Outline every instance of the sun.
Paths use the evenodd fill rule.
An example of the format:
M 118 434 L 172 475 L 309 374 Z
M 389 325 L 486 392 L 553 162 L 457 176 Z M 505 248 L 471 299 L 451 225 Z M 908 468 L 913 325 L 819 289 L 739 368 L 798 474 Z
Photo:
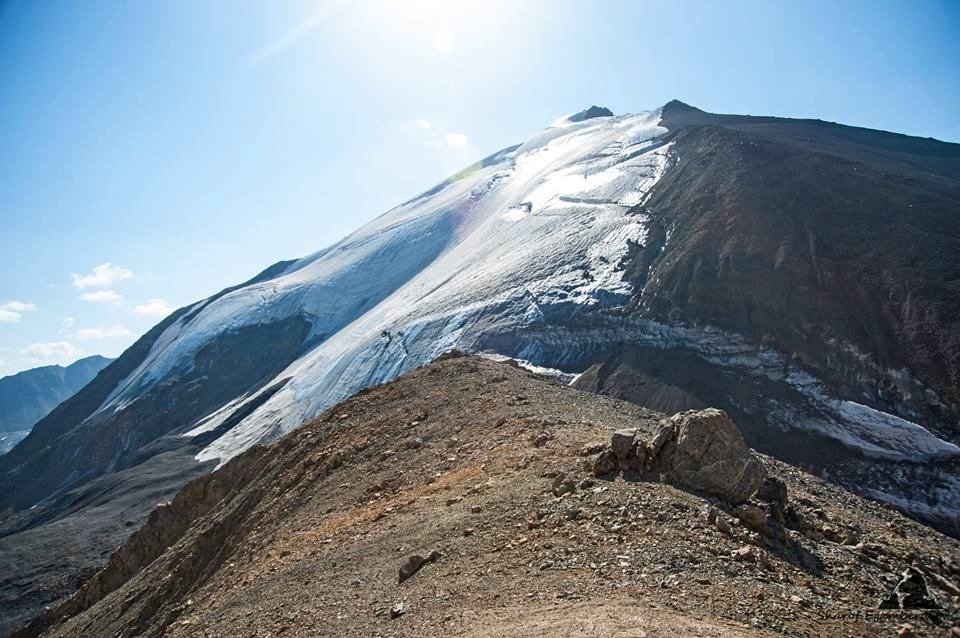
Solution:
M 434 51 L 439 54 L 447 54 L 456 49 L 458 32 L 469 27 L 471 19 L 470 14 L 476 11 L 476 6 L 460 0 L 392 0 L 389 4 L 390 8 L 388 12 L 394 22 L 395 27 L 415 34 L 420 38 L 431 44 Z

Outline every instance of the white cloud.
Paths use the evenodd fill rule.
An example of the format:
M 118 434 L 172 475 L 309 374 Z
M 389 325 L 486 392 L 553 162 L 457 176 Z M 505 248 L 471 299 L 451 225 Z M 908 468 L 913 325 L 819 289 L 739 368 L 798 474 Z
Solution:
M 75 319 L 72 317 L 65 317 L 62 322 L 62 327 L 66 329 L 70 329 L 74 327 L 75 323 Z
M 424 118 L 420 118 L 403 123 L 411 140 L 419 142 L 430 148 L 441 150 L 447 155 L 453 150 L 459 158 L 455 161 L 460 162 L 462 153 L 466 150 L 471 150 L 470 139 L 466 134 L 450 130 L 443 121 L 435 122 Z
M 145 303 L 133 307 L 133 312 L 138 315 L 158 317 L 165 317 L 176 309 L 165 300 L 157 298 L 147 300 Z
M 101 290 L 82 294 L 81 295 L 81 299 L 85 301 L 96 302 L 104 302 L 118 304 L 123 302 L 124 300 L 123 296 L 112 290 Z
M 35 304 L 18 301 L 13 300 L 0 305 L 0 322 L 14 322 L 21 320 L 23 312 L 31 312 L 37 309 Z
M 88 275 L 71 274 L 73 285 L 77 288 L 82 290 L 91 287 L 102 287 L 109 286 L 122 280 L 133 278 L 134 275 L 132 271 L 107 262 L 95 267 Z
M 450 132 L 445 134 L 444 139 L 445 142 L 448 147 L 458 149 L 465 148 L 469 141 L 467 136 L 460 133 Z
M 131 334 L 129 330 L 120 325 L 115 325 L 101 328 L 84 328 L 78 329 L 76 335 L 79 340 L 96 340 L 119 337 L 125 337 Z
M 83 351 L 67 341 L 59 342 L 32 343 L 22 350 L 21 354 L 37 362 L 50 364 L 55 363 L 69 363 L 76 360 L 83 355 Z
M 36 311 L 36 304 L 28 303 L 17 301 L 10 301 L 2 305 L 2 309 L 10 311 L 17 312 Z

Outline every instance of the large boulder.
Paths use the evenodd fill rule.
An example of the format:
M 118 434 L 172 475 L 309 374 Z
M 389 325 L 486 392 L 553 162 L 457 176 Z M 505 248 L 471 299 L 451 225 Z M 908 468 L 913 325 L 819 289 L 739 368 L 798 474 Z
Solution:
M 745 442 L 735 424 L 721 409 L 709 408 L 701 410 L 692 410 L 678 413 L 664 420 L 649 444 L 647 463 L 649 468 L 666 480 L 677 485 L 717 496 L 734 505 L 744 503 L 760 488 L 767 476 L 764 466 Z

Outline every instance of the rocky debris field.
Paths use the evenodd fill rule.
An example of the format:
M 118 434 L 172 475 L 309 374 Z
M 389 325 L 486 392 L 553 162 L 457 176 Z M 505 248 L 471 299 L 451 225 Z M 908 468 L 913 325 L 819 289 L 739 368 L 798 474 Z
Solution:
M 359 393 L 272 446 L 253 448 L 211 475 L 194 481 L 114 555 L 108 567 L 76 594 L 20 635 L 254 637 L 279 636 L 741 636 L 956 636 L 959 622 L 960 543 L 881 505 L 861 499 L 804 472 L 750 451 L 723 411 L 684 412 L 670 418 L 630 404 L 558 386 L 515 366 L 474 357 L 449 356 L 382 386 Z

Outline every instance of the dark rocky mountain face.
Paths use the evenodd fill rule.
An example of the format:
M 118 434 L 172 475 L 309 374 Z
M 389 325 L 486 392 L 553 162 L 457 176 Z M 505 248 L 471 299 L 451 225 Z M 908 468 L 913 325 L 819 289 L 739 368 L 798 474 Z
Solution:
M 878 408 L 924 426 L 948 442 L 960 439 L 960 202 L 956 145 L 824 123 L 707 114 L 674 102 L 664 109 L 663 121 L 674 133 L 675 161 L 642 208 L 652 219 L 650 241 L 634 248 L 625 268 L 637 291 L 631 311 L 668 321 L 721 327 L 781 353 L 792 367 L 811 371 L 842 399 Z M 739 373 L 682 349 L 638 348 L 629 344 L 613 348 L 602 366 L 593 366 L 576 385 L 667 410 L 719 405 L 733 413 L 756 447 L 830 476 L 851 488 L 893 492 L 889 476 L 910 475 L 917 495 L 960 471 L 955 458 L 932 461 L 930 465 L 880 460 L 818 435 L 776 426 L 778 420 L 829 417 L 800 407 L 787 367 L 781 379 Z M 954 533 L 960 532 L 960 515 L 955 504 L 913 514 Z
M 731 415 L 752 445 L 957 535 L 960 530 L 960 430 L 960 146 L 817 121 L 709 114 L 673 101 L 658 113 L 616 117 L 597 106 L 523 144 L 503 150 L 395 209 L 341 242 L 305 259 L 277 264 L 250 281 L 180 310 L 154 328 L 76 395 L 50 413 L 18 447 L 0 458 L 0 567 L 11 574 L 0 594 L 24 602 L 18 592 L 33 587 L 23 615 L 75 589 L 144 519 L 154 503 L 169 499 L 183 483 L 257 443 L 270 442 L 347 396 L 423 364 L 450 347 L 499 354 L 578 376 L 576 387 L 621 398 L 667 412 L 717 405 Z M 70 537 L 71 552 L 56 549 Z
M 41 419 L 51 412 L 56 406 L 79 390 L 95 377 L 112 360 L 101 356 L 91 356 L 79 360 L 68 366 L 46 366 L 24 371 L 7 377 L 0 378 L 0 436 L 21 439 Z M 5 453 L 13 444 L 12 440 L 8 448 L 0 441 L 0 454 Z
M 711 115 L 678 105 L 666 105 L 662 122 L 677 134 L 676 162 L 644 206 L 662 229 L 670 229 L 674 242 L 650 241 L 627 269 L 638 290 L 638 306 L 659 316 L 676 316 L 729 329 L 792 356 L 845 394 L 926 424 L 954 439 L 960 406 L 960 151 L 955 145 L 827 123 Z

